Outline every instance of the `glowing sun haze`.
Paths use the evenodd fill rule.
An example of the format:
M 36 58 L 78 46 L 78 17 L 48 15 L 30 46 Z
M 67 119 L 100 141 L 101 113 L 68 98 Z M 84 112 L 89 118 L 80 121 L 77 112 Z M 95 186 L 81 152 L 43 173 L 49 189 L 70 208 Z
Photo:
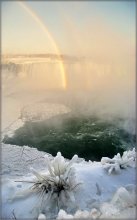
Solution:
M 110 2 L 100 1 L 73 2 L 37 1 L 28 1 L 20 3 L 17 1 L 2 1 L 2 53 L 56 53 L 56 46 L 59 48 L 60 52 L 65 54 L 85 56 L 89 55 L 94 57 L 98 56 L 103 58 L 107 56 L 110 57 L 110 56 L 114 57 L 118 55 L 120 58 L 122 54 L 129 53 L 133 57 L 135 42 L 135 1 L 114 1 Z M 35 18 L 29 14 L 25 8 L 26 7 L 30 12 L 35 14 Z M 42 25 L 46 27 L 47 31 L 45 35 Z M 39 22 L 35 21 L 37 16 L 39 18 Z M 23 4 L 27 5 L 23 8 Z

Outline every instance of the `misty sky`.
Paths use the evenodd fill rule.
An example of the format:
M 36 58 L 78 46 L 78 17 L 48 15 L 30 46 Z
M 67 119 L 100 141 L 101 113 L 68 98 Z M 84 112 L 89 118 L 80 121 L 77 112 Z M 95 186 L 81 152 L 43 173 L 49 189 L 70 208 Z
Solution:
M 133 56 L 135 51 L 135 1 L 110 1 L 112 2 L 104 1 L 78 1 L 74 2 L 70 1 L 69 2 L 61 1 L 27 1 L 25 3 L 27 8 L 35 14 L 46 28 L 61 53 L 87 56 L 85 55 L 96 56 L 109 56 L 111 52 L 112 57 L 119 55 L 126 54 Z M 16 1 L 2 1 L 2 53 L 56 53 L 55 49 L 48 35 L 43 30 L 36 20 Z

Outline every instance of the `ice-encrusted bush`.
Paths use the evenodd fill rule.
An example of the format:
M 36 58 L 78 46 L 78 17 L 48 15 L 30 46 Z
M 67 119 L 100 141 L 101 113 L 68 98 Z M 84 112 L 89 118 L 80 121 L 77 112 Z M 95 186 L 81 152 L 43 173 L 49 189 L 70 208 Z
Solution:
M 41 193 L 41 197 L 48 195 L 48 199 L 52 196 L 54 195 L 55 196 L 64 202 L 66 202 L 64 200 L 69 198 L 72 202 L 73 201 L 75 200 L 74 196 L 73 191 L 80 183 L 77 183 L 75 177 L 75 172 L 73 167 L 72 169 L 72 164 L 76 162 L 78 158 L 77 154 L 76 156 L 75 154 L 72 159 L 69 162 L 65 161 L 64 157 L 62 156 L 60 152 L 58 152 L 56 157 L 51 162 L 48 157 L 49 156 L 45 156 L 46 161 L 48 168 L 48 174 L 46 175 L 41 174 L 36 171 L 37 170 L 31 169 L 33 173 L 36 177 L 38 179 L 36 179 L 34 184 L 31 189 L 36 192 L 39 193 Z
M 40 198 L 39 205 L 38 203 L 39 213 L 48 213 L 52 213 L 55 217 L 57 215 L 59 210 L 63 207 L 64 209 L 64 204 L 70 206 L 74 206 L 75 199 L 74 192 L 75 190 L 81 183 L 77 181 L 75 174 L 75 170 L 73 166 L 72 167 L 73 163 L 77 162 L 78 156 L 74 155 L 72 159 L 70 161 L 66 161 L 59 151 L 56 156 L 51 162 L 46 154 L 45 158 L 48 170 L 48 172 L 44 173 L 45 174 L 39 172 L 32 168 L 31 167 L 31 171 L 35 176 L 35 180 L 25 181 L 32 184 L 30 188 L 25 192 L 21 192 L 17 195 L 14 196 L 20 198 L 26 195 L 26 192 L 30 194 L 31 193 L 35 194 L 33 195 L 38 195 L 38 198 Z M 47 216 L 50 217 L 54 217 L 52 216 Z
M 120 169 L 124 169 L 128 167 L 133 167 L 135 166 L 136 156 L 135 147 L 133 150 L 125 151 L 122 156 L 119 153 L 112 158 L 113 159 L 106 157 L 102 157 L 101 162 L 102 166 L 103 164 L 104 169 L 108 171 L 109 175 L 110 174 L 113 172 L 118 173 L 122 170 Z

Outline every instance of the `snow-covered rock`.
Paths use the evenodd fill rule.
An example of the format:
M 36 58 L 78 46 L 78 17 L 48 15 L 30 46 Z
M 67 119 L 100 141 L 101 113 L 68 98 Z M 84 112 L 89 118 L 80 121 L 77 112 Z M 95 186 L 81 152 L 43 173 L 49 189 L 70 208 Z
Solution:
M 38 217 L 38 220 L 46 220 L 46 216 L 44 214 L 40 214 Z

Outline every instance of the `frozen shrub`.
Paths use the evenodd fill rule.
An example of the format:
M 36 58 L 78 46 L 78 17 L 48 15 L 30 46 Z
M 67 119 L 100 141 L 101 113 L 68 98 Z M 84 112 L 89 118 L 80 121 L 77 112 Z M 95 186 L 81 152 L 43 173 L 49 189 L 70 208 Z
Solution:
M 122 156 L 118 153 L 118 154 L 114 156 L 115 157 L 111 159 L 107 157 L 103 157 L 101 160 L 101 162 L 105 170 L 107 170 L 110 175 L 113 172 L 118 173 L 122 170 L 120 169 L 124 169 L 128 167 L 133 167 L 135 166 L 136 154 L 135 149 L 131 150 L 133 151 L 128 150 L 130 151 L 125 151 Z
M 46 162 L 48 167 L 48 171 L 46 174 L 42 174 L 34 169 L 32 167 L 31 170 L 32 172 L 35 176 L 36 177 L 32 183 L 33 183 L 31 187 L 27 193 L 35 193 L 40 199 L 39 207 L 41 212 L 46 213 L 46 209 L 47 210 L 51 209 L 54 214 L 57 214 L 60 208 L 65 204 L 67 205 L 70 201 L 71 205 L 73 205 L 75 201 L 74 190 L 81 184 L 77 182 L 75 174 L 75 169 L 72 167 L 73 163 L 77 162 L 78 156 L 74 155 L 72 159 L 69 161 L 65 161 L 64 157 L 62 156 L 60 152 L 59 152 L 55 158 L 51 161 L 49 160 L 48 156 L 45 156 Z M 22 192 L 19 192 L 21 196 L 26 195 Z

